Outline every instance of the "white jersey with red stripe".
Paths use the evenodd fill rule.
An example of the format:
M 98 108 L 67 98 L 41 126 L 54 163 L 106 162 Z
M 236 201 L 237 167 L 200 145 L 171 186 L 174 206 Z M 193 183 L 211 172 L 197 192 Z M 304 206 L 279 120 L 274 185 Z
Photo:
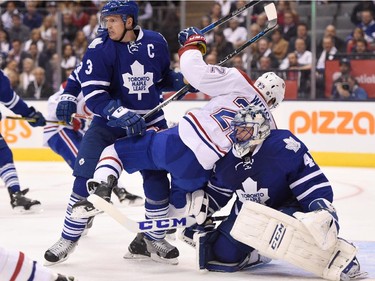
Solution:
M 60 98 L 60 96 L 64 91 L 64 82 L 60 88 L 58 92 L 49 97 L 47 104 L 47 113 L 45 116 L 47 120 L 58 121 L 56 114 L 56 108 Z M 47 141 L 54 135 L 60 131 L 64 128 L 74 129 L 71 125 L 60 125 L 49 123 L 44 128 L 43 140 L 45 146 L 48 146 Z M 87 107 L 85 103 L 82 92 L 77 96 L 77 113 L 86 116 L 91 117 L 92 113 Z M 85 131 L 80 130 L 82 134 Z
M 187 81 L 195 88 L 212 97 L 206 105 L 201 108 L 192 110 L 186 114 L 179 123 L 179 134 L 182 140 L 195 154 L 202 167 L 208 170 L 213 168 L 214 163 L 226 154 L 231 148 L 233 144 L 230 135 L 232 132 L 230 124 L 234 116 L 239 109 L 251 104 L 263 107 L 265 112 L 270 116 L 272 129 L 277 127 L 271 113 L 265 101 L 246 74 L 235 68 L 222 67 L 214 65 L 206 65 L 199 50 L 186 48 L 186 50 L 180 53 L 180 63 L 181 71 Z
M 53 272 L 48 268 L 42 266 L 37 263 L 29 258 L 23 253 L 17 250 L 10 250 L 0 247 L 0 281 L 16 281 L 20 280 L 37 281 L 49 281 L 56 280 L 58 276 L 57 274 Z

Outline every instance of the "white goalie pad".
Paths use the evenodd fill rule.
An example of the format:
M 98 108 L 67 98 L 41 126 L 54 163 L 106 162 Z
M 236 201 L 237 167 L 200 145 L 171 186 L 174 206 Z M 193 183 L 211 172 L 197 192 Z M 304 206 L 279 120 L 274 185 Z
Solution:
M 340 280 L 340 274 L 356 255 L 357 251 L 356 247 L 342 239 L 338 239 L 335 245 L 327 250 L 323 250 L 317 246 L 313 237 L 301 222 L 294 218 L 266 206 L 253 202 L 248 201 L 243 204 L 235 223 L 232 229 L 231 234 L 235 239 L 258 250 L 260 254 L 273 259 L 281 259 L 307 271 L 329 280 Z

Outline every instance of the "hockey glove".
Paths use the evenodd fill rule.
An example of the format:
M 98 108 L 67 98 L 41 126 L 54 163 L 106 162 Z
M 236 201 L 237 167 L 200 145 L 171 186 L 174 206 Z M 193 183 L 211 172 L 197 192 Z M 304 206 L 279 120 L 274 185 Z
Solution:
M 191 199 L 190 197 L 189 199 L 187 194 L 187 200 L 188 204 L 190 203 L 188 214 L 194 216 L 196 220 L 199 225 L 203 224 L 206 220 L 208 215 L 209 199 L 207 194 L 202 190 L 196 190 L 198 191 L 194 191 L 191 195 Z
M 310 212 L 306 213 L 298 212 L 294 213 L 293 216 L 303 223 L 306 228 L 310 233 L 313 237 L 316 243 L 321 249 L 326 250 L 330 248 L 336 244 L 339 231 L 338 217 L 335 209 L 331 203 L 327 200 L 323 198 L 318 198 L 311 202 L 309 206 Z
M 129 137 L 140 135 L 144 135 L 146 129 L 146 125 L 145 121 L 141 116 L 130 110 L 120 105 L 118 101 L 113 100 L 103 109 L 104 113 L 109 120 L 107 123 L 108 126 L 113 127 L 120 127 L 126 129 L 126 135 Z
M 215 224 L 211 218 L 207 218 L 205 222 L 201 225 L 195 224 L 182 230 L 182 232 L 178 235 L 179 239 L 191 246 L 195 248 L 196 244 L 196 236 L 199 235 L 209 232 L 212 232 L 215 228 Z
M 41 112 L 37 111 L 36 111 L 34 107 L 30 107 L 31 113 L 28 114 L 28 116 L 23 116 L 26 117 L 33 119 L 33 121 L 28 121 L 31 126 L 34 127 L 44 126 L 46 125 L 46 121 L 44 117 Z
M 201 51 L 202 55 L 206 55 L 207 49 L 206 40 L 203 34 L 198 28 L 194 27 L 189 27 L 179 32 L 178 37 L 178 41 L 181 47 L 183 46 L 185 47 L 191 45 L 196 45 L 199 49 Z
M 56 109 L 56 115 L 59 120 L 64 121 L 68 124 L 72 124 L 72 114 L 73 114 L 77 112 L 77 98 L 69 93 L 66 93 L 61 95 L 58 103 Z

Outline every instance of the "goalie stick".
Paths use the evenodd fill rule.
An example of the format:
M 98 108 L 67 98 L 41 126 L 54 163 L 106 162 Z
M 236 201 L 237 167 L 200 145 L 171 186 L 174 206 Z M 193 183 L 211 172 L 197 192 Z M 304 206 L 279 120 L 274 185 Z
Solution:
M 270 31 L 274 29 L 277 25 L 277 11 L 274 3 L 270 3 L 264 7 L 266 15 L 268 20 L 267 25 L 265 29 L 261 31 L 238 48 L 228 55 L 218 63 L 219 67 L 225 63 L 230 59 L 258 40 Z M 180 97 L 187 93 L 190 87 L 189 83 L 182 88 L 163 102 L 148 112 L 142 117 L 145 119 L 159 111 L 171 102 L 176 100 Z
M 87 200 L 93 204 L 96 208 L 106 213 L 110 216 L 116 221 L 130 231 L 135 233 L 152 231 L 159 230 L 164 230 L 188 227 L 196 223 L 195 218 L 191 217 L 170 217 L 158 219 L 152 219 L 140 221 L 136 221 L 131 219 L 126 216 L 118 209 L 110 203 L 95 194 L 92 194 L 88 196 Z M 226 218 L 228 216 L 217 216 L 210 218 L 214 221 L 220 221 Z

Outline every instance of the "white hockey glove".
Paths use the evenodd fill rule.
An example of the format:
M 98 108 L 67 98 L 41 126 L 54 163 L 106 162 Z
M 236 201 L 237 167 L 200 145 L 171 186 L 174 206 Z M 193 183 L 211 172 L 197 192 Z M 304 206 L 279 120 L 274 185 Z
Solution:
M 316 243 L 321 249 L 326 250 L 332 247 L 336 244 L 339 230 L 338 218 L 334 206 L 327 200 L 323 198 L 319 198 L 310 203 L 309 208 L 312 212 L 304 213 L 300 212 L 296 212 L 292 215 L 303 223 L 303 224 L 310 233 L 314 239 Z
M 194 216 L 196 220 L 198 225 L 199 225 L 203 224 L 206 220 L 208 213 L 209 200 L 207 194 L 202 190 L 197 190 L 192 193 L 191 192 L 191 197 L 187 196 L 188 215 L 193 216 Z

